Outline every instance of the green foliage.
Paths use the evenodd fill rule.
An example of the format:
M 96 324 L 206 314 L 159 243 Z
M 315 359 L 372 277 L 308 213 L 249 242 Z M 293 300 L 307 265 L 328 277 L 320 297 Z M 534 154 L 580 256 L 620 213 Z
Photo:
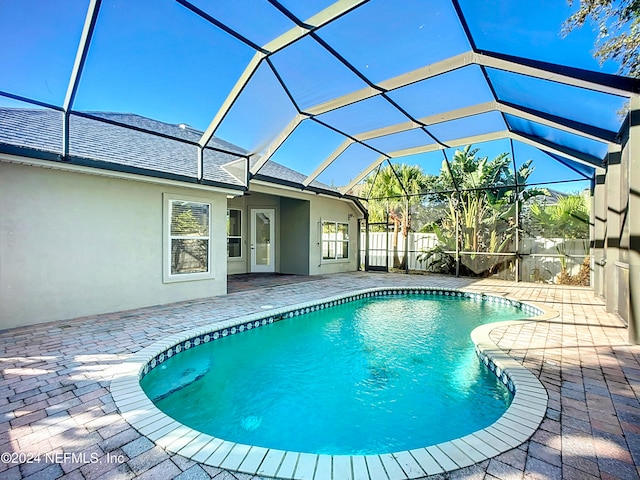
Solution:
M 187 209 L 172 217 L 171 230 L 173 235 L 194 235 L 198 236 L 203 235 L 206 229 L 198 222 L 191 209 Z
M 424 174 L 419 166 L 403 164 L 394 164 L 381 168 L 375 176 L 369 179 L 365 187 L 369 193 L 369 221 L 375 223 L 388 221 L 394 225 L 392 243 L 394 254 L 394 268 L 406 268 L 406 251 L 403 259 L 399 259 L 398 248 L 398 239 L 401 232 L 404 237 L 410 231 L 411 210 L 420 204 L 420 194 L 427 190 L 431 181 L 430 177 Z
M 366 186 L 370 199 L 369 203 L 370 221 L 393 224 L 394 268 L 405 268 L 407 258 L 398 258 L 398 234 L 408 235 L 411 221 L 416 223 L 420 231 L 436 234 L 438 245 L 418 253 L 417 260 L 427 272 L 452 274 L 458 272 L 462 275 L 491 275 L 503 271 L 513 263 L 514 241 L 518 225 L 525 227 L 530 234 L 538 234 L 549 238 L 588 239 L 590 215 L 588 195 L 580 194 L 558 197 L 557 204 L 549 205 L 544 201 L 552 196 L 547 189 L 526 186 L 534 170 L 532 159 L 528 160 L 515 169 L 509 154 L 503 153 L 492 159 L 479 155 L 479 149 L 470 145 L 456 151 L 449 162 L 444 161 L 439 176 L 424 175 L 419 167 L 404 165 L 382 168 Z M 559 251 L 562 269 L 557 281 L 569 284 L 589 284 L 589 257 L 575 275 L 569 269 L 567 263 L 569 257 L 564 251 Z M 456 252 L 460 253 L 460 261 L 456 262 Z M 515 221 L 519 213 L 522 222 Z M 402 188 L 399 178 L 406 187 Z
M 512 169 L 512 161 L 507 153 L 503 153 L 491 160 L 478 156 L 479 148 L 472 149 L 470 145 L 461 150 L 456 150 L 450 165 L 443 163 L 442 171 L 438 178 L 442 189 L 458 188 L 459 192 L 450 194 L 445 198 L 448 204 L 447 215 L 441 222 L 442 238 L 450 249 L 455 249 L 456 233 L 456 224 L 459 224 L 459 247 L 462 251 L 496 253 L 508 251 L 515 233 L 516 204 L 547 192 L 541 189 L 527 189 L 523 188 L 533 169 L 531 160 L 526 161 L 515 173 Z M 521 186 L 518 192 L 515 186 L 516 182 Z
M 585 239 L 589 238 L 589 227 L 590 211 L 588 199 L 585 194 L 576 193 L 571 195 L 560 197 L 557 204 L 551 205 L 547 205 L 543 203 L 533 203 L 530 208 L 531 220 L 536 223 L 536 229 L 539 234 L 548 238 Z
M 433 273 L 450 274 L 455 273 L 456 267 L 455 258 L 440 245 L 436 245 L 436 246 L 421 252 L 417 255 L 417 260 L 420 264 L 424 264 L 424 269 L 429 272 Z
M 409 208 L 420 203 L 419 194 L 423 193 L 429 186 L 430 180 L 428 176 L 424 174 L 419 166 L 403 164 L 394 164 L 381 168 L 377 174 L 367 180 L 366 189 L 369 193 L 369 213 L 371 222 L 384 222 L 388 215 L 390 219 L 398 218 L 408 229 L 407 202 Z M 406 194 L 411 195 L 408 199 Z
M 598 33 L 594 55 L 602 64 L 609 59 L 620 63 L 619 74 L 640 78 L 640 0 L 579 0 L 579 9 L 564 22 L 562 33 L 566 35 L 573 30 L 581 27 L 588 21 L 596 25 Z M 574 0 L 568 0 L 569 5 L 574 5 Z

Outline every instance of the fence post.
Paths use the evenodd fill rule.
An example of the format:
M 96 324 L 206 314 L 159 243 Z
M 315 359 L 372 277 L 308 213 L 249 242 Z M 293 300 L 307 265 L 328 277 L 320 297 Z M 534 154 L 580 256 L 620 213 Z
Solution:
M 456 205 L 455 215 L 456 231 L 455 235 L 456 239 L 456 277 L 460 277 L 460 253 L 459 222 L 459 213 Z
M 409 272 L 409 228 L 411 224 L 410 220 L 411 216 L 409 209 L 409 202 L 408 197 L 405 200 L 405 207 L 406 217 L 405 221 L 406 223 L 405 227 L 406 233 L 404 241 L 405 245 L 404 251 L 405 263 L 405 273 L 408 274 Z
M 515 214 L 516 218 L 515 241 L 515 251 L 516 255 L 515 260 L 515 282 L 521 282 L 520 259 L 520 205 L 518 187 L 516 187 L 516 210 Z

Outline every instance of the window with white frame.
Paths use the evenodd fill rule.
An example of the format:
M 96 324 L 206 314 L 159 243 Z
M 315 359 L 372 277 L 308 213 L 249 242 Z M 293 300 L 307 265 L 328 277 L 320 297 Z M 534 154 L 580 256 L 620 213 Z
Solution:
M 165 215 L 166 220 L 165 227 L 167 234 L 167 261 L 165 265 L 165 281 L 188 280 L 211 277 L 211 204 L 206 202 L 183 198 L 174 198 L 166 196 Z
M 349 223 L 322 221 L 322 260 L 340 260 L 349 258 Z
M 227 209 L 227 254 L 228 258 L 238 258 L 242 257 L 242 226 L 241 222 L 242 218 L 242 212 L 238 209 Z

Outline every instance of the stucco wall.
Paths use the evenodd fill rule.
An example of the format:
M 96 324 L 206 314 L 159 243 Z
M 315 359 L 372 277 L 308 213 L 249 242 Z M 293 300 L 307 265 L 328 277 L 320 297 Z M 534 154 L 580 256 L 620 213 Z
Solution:
M 602 286 L 595 293 L 604 295 L 607 311 L 618 313 L 628 326 L 628 341 L 632 344 L 640 344 L 640 221 L 638 221 L 640 210 L 640 177 L 636 174 L 640 169 L 640 96 L 631 97 L 629 116 L 621 133 L 621 151 L 612 148 L 608 154 L 605 173 L 599 172 L 598 185 L 596 186 L 594 203 L 597 207 L 595 214 L 596 227 L 596 236 L 593 243 L 595 261 L 599 263 L 596 271 L 601 277 Z
M 252 191 L 250 195 L 236 197 L 228 200 L 228 208 L 236 208 L 242 210 L 242 256 L 238 258 L 227 259 L 228 274 L 235 274 L 246 273 L 250 271 L 251 258 L 251 254 L 250 250 L 251 246 L 251 222 L 250 217 L 252 208 L 267 208 L 274 209 L 275 213 L 275 228 L 274 233 L 276 245 L 276 251 L 274 252 L 275 262 L 275 271 L 279 272 L 280 253 L 278 248 L 280 235 L 280 197 Z
M 350 201 L 261 184 L 256 182 L 252 184 L 249 195 L 230 199 L 228 204 L 229 208 L 239 208 L 243 210 L 243 244 L 246 253 L 250 239 L 249 216 L 250 208 L 274 208 L 276 212 L 276 272 L 317 275 L 353 271 L 357 270 L 357 257 L 358 221 L 363 215 Z M 321 261 L 321 243 L 320 220 L 344 222 L 349 222 L 351 240 L 350 244 L 349 259 L 334 261 Z M 229 259 L 228 264 L 229 274 L 244 273 L 250 271 L 250 263 L 246 255 L 241 259 Z M 299 219 L 292 219 L 293 211 L 290 206 L 297 204 L 286 199 L 300 200 L 304 202 L 303 211 L 307 230 L 302 234 Z M 295 236 L 295 242 L 303 241 L 307 242 L 308 248 L 299 247 L 292 250 L 291 236 Z M 294 267 L 291 262 L 295 260 L 297 262 L 306 262 L 304 267 Z M 285 264 L 281 263 L 285 255 L 289 256 Z
M 280 240 L 280 272 L 290 274 L 305 275 L 309 275 L 309 237 L 310 233 L 309 224 L 309 214 L 310 206 L 308 201 L 282 197 L 280 204 L 281 231 Z
M 67 172 L 0 162 L 0 328 L 6 328 L 210 296 L 226 293 L 226 198 L 224 194 L 178 187 Z M 212 279 L 185 282 L 163 283 L 163 193 L 205 198 L 212 203 L 213 238 Z
M 310 257 L 310 275 L 327 274 L 354 271 L 358 268 L 357 263 L 358 217 L 361 213 L 349 202 L 318 196 L 311 203 L 310 216 L 311 220 Z M 348 223 L 350 239 L 349 248 L 349 258 L 345 260 L 336 260 L 330 261 L 322 260 L 321 243 L 321 221 L 332 221 Z

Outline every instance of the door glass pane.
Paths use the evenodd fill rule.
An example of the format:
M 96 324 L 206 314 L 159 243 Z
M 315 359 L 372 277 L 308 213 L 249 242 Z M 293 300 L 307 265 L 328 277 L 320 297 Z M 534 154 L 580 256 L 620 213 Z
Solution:
M 255 259 L 256 265 L 271 265 L 271 253 L 270 249 L 271 239 L 271 219 L 268 214 L 261 212 L 257 212 L 255 215 L 255 224 L 256 232 L 255 230 L 256 242 L 256 257 Z

